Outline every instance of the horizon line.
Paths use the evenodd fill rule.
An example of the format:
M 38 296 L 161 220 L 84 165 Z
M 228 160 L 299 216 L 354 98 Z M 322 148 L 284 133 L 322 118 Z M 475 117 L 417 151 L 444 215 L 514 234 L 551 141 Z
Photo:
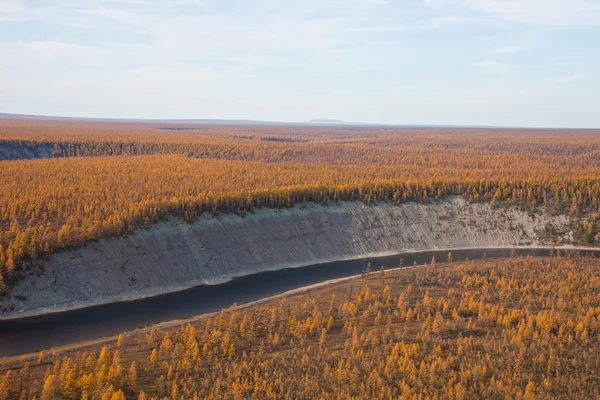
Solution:
M 157 124 L 162 122 L 179 124 L 230 125 L 287 126 L 315 126 L 338 127 L 358 127 L 405 128 L 460 128 L 483 129 L 518 129 L 533 130 L 537 129 L 550 130 L 554 129 L 563 130 L 600 130 L 600 127 L 593 128 L 589 127 L 585 128 L 541 126 L 492 125 L 460 124 L 434 124 L 412 123 L 387 123 L 353 122 L 335 119 L 317 118 L 306 121 L 284 121 L 252 119 L 199 118 L 133 118 L 111 117 L 90 117 L 55 115 L 35 114 L 7 113 L 0 112 L 0 120 L 12 120 L 67 121 L 72 120 L 84 122 L 111 122 L 134 123 L 150 123 Z

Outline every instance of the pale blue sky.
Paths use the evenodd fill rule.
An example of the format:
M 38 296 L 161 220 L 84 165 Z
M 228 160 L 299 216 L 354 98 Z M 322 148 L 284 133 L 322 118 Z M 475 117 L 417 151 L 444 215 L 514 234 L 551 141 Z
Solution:
M 209 118 L 299 121 L 322 118 L 374 123 L 600 127 L 600 0 L 163 0 L 47 0 L 0 0 L 0 112 L 93 117 L 151 118 Z

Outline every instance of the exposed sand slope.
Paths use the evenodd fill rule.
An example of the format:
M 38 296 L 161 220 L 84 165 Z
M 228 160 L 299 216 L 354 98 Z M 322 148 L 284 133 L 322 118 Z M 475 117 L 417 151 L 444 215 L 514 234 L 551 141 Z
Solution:
M 53 144 L 33 145 L 24 144 L 16 145 L 9 145 L 0 143 L 0 160 L 15 160 L 28 159 L 47 158 L 51 158 L 53 153 Z
M 426 205 L 409 203 L 398 206 L 383 204 L 365 207 L 359 202 L 323 207 L 310 204 L 283 210 L 259 210 L 243 218 L 232 215 L 204 218 L 193 224 L 172 222 L 158 225 L 147 231 L 141 231 L 127 237 L 93 242 L 80 249 L 56 254 L 42 264 L 43 274 L 39 277 L 32 274 L 21 281 L 0 303 L 4 311 L 0 319 L 48 312 L 143 297 L 180 290 L 205 283 L 213 284 L 229 280 L 233 277 L 269 270 L 301 266 L 330 261 L 421 250 L 439 249 L 543 245 L 535 233 L 549 223 L 561 230 L 568 229 L 568 217 L 537 215 L 533 218 L 515 209 L 492 208 L 489 204 L 468 204 L 456 197 L 442 202 Z M 12 302 L 15 311 L 6 311 Z

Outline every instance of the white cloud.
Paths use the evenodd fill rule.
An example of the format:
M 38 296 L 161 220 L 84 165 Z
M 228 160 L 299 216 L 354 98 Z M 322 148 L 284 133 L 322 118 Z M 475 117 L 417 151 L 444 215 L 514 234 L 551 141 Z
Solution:
M 420 20 L 416 22 L 406 23 L 401 23 L 394 25 L 383 25 L 373 24 L 369 26 L 354 27 L 349 30 L 359 32 L 392 32 L 415 31 L 419 31 L 441 29 L 454 26 L 481 24 L 483 21 L 478 18 L 454 15 L 447 15 L 449 16 L 436 17 Z
M 338 3 L 346 4 L 357 6 L 369 9 L 373 9 L 381 7 L 389 4 L 391 0 L 352 0 L 340 1 L 338 0 Z
M 0 0 L 0 20 L 15 23 L 0 25 L 0 54 L 10 56 L 0 58 L 0 111 L 12 112 L 115 117 L 170 117 L 243 118 L 297 120 L 325 117 L 380 122 L 515 124 L 513 98 L 520 81 L 538 98 L 541 92 L 553 93 L 558 105 L 572 108 L 564 116 L 565 120 L 582 108 L 589 109 L 598 95 L 590 89 L 598 77 L 591 67 L 599 60 L 591 48 L 585 53 L 585 42 L 572 47 L 567 39 L 540 44 L 548 30 L 509 21 L 528 21 L 532 24 L 550 24 L 562 14 L 570 25 L 593 24 L 599 0 L 544 0 L 410 0 L 169 0 L 85 0 L 30 1 Z M 533 106 L 521 109 L 523 124 L 535 116 L 543 122 L 543 113 Z M 472 75 L 489 74 L 489 79 L 481 79 L 478 93 L 466 89 Z M 525 51 L 534 47 L 539 58 L 504 56 Z M 572 122 L 580 124 L 599 121 L 596 113 L 586 111 L 587 122 L 575 117 Z M 567 75 L 570 71 L 582 71 L 591 85 L 567 85 L 584 78 L 583 74 Z M 553 60 L 571 60 L 575 65 L 560 68 Z M 490 112 L 475 122 L 472 110 Z M 571 91 L 569 101 L 563 100 L 562 93 Z
M 507 64 L 496 61 L 490 60 L 486 60 L 469 65 L 470 67 L 482 69 L 489 73 L 494 74 L 505 72 L 511 67 Z
M 36 41 L 32 42 L 18 41 L 16 42 L 0 42 L 0 54 L 11 55 L 9 56 L 0 58 L 0 67 L 17 71 L 36 69 L 42 67 L 46 69 L 56 66 L 83 67 L 91 67 L 102 66 L 102 61 L 105 51 L 94 47 L 74 44 L 65 42 L 47 41 Z
M 496 54 L 510 54 L 526 52 L 529 48 L 528 46 L 520 45 L 506 45 L 504 46 L 498 46 L 494 47 L 491 51 L 491 53 Z
M 0 15 L 4 14 L 8 14 L 15 13 L 21 11 L 25 9 L 24 0 L 0 0 Z
M 548 77 L 547 80 L 553 83 L 562 84 L 570 83 L 579 81 L 585 79 L 585 75 L 580 73 L 579 73 L 574 74 L 561 76 L 558 76 Z
M 511 20 L 536 24 L 565 25 L 596 24 L 600 22 L 600 3 L 596 0 L 466 0 L 471 7 L 492 13 L 501 15 Z
M 583 26 L 600 25 L 600 1 L 596 0 L 423 0 L 425 4 L 440 10 L 454 10 L 458 7 L 466 7 L 478 11 L 497 16 L 510 21 L 539 25 L 568 26 Z

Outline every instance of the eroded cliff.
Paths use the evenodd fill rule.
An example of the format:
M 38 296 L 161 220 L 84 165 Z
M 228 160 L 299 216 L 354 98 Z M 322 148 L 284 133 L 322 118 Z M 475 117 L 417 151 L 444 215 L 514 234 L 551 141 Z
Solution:
M 242 217 L 231 215 L 203 218 L 192 224 L 171 221 L 125 237 L 92 242 L 79 249 L 55 254 L 39 265 L 40 276 L 32 273 L 22 280 L 0 300 L 1 318 L 10 318 L 149 296 L 180 290 L 204 283 L 212 284 L 227 281 L 234 277 L 269 270 L 301 266 L 336 260 L 432 249 L 528 246 L 545 245 L 541 234 L 550 225 L 560 232 L 568 232 L 569 220 L 564 216 L 530 215 L 515 209 L 493 208 L 488 204 L 468 204 L 458 197 L 426 205 L 411 203 L 400 205 L 381 204 L 367 207 L 360 203 L 344 203 L 325 207 L 307 204 L 284 210 L 263 209 Z

